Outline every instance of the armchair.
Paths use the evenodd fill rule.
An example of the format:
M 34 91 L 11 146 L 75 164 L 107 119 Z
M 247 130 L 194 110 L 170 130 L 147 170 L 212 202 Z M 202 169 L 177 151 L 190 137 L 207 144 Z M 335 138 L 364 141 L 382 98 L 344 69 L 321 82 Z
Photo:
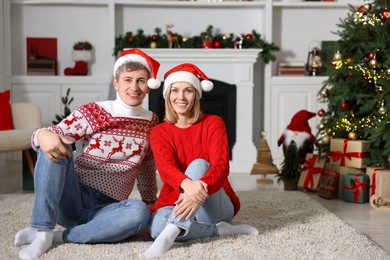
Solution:
M 41 112 L 40 108 L 36 105 L 31 103 L 12 103 L 11 106 L 14 130 L 6 130 L 0 131 L 0 153 L 18 151 L 22 150 L 24 155 L 26 159 L 31 173 L 34 174 L 34 164 L 32 160 L 31 156 L 28 150 L 31 148 L 31 136 L 34 130 L 41 127 Z

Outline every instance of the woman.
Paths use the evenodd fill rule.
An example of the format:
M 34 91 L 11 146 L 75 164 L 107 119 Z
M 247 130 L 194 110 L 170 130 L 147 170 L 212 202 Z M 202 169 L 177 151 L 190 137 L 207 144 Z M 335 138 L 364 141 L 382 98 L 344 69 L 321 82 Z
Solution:
M 226 128 L 222 119 L 216 115 L 202 114 L 200 107 L 200 99 L 203 91 L 211 91 L 213 87 L 212 83 L 202 71 L 193 64 L 182 64 L 166 72 L 163 93 L 166 109 L 165 122 L 154 128 L 151 133 L 151 144 L 156 163 L 163 185 L 157 203 L 152 206 L 151 235 L 155 240 L 149 249 L 140 255 L 145 258 L 160 256 L 170 249 L 174 241 L 186 241 L 208 237 L 241 234 L 258 235 L 257 229 L 249 225 L 234 225 L 228 224 L 240 209 L 240 201 L 228 181 L 229 167 L 229 152 Z M 204 79 L 201 83 L 199 78 Z

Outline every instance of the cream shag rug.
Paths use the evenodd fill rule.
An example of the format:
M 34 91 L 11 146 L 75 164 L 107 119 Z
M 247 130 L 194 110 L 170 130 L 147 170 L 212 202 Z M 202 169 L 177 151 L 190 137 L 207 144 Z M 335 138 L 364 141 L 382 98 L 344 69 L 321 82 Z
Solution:
M 295 191 L 257 190 L 238 192 L 242 204 L 241 211 L 234 219 L 233 223 L 248 223 L 259 229 L 260 235 L 256 237 L 242 235 L 238 236 L 209 238 L 186 243 L 176 243 L 161 259 L 287 259 L 390 259 L 390 255 L 368 237 L 357 230 L 326 209 L 318 202 L 312 199 L 302 192 Z M 116 244 L 97 244 L 93 245 L 63 244 L 56 245 L 39 259 L 64 259 L 69 260 L 78 259 L 138 259 L 138 254 L 144 251 L 151 245 L 152 241 L 146 232 L 126 241 Z M 14 234 L 29 225 L 33 200 L 33 194 L 6 194 L 0 196 L 0 259 L 18 259 L 19 248 L 13 246 Z

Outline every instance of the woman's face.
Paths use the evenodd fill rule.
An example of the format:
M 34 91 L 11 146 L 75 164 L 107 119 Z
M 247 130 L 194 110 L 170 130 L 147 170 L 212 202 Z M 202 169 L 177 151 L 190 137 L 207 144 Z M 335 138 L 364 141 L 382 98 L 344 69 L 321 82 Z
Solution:
M 186 82 L 176 82 L 171 85 L 169 98 L 171 105 L 176 113 L 179 117 L 188 117 L 191 115 L 191 111 L 193 108 L 196 96 L 196 91 L 194 87 L 190 83 Z
M 146 95 L 150 90 L 147 85 L 147 81 L 149 77 L 149 73 L 145 68 L 140 70 L 129 71 L 123 70 L 125 71 L 120 72 L 118 82 L 114 77 L 113 84 L 115 88 L 123 102 L 130 106 L 136 106 L 141 105 Z

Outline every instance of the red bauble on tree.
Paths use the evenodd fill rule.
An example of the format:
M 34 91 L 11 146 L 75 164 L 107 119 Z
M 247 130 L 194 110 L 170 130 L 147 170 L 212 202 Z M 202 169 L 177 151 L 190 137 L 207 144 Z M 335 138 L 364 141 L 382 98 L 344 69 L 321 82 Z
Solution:
M 345 103 L 342 103 L 341 106 L 342 109 L 345 110 L 349 109 L 349 105 L 346 101 Z
M 323 117 L 325 114 L 325 110 L 323 109 L 321 109 L 317 112 L 318 116 Z
M 133 41 L 133 38 L 131 36 L 129 37 L 128 37 L 127 41 L 130 45 Z
M 390 9 L 385 9 L 381 12 L 381 16 L 382 20 L 386 20 L 386 19 L 390 18 Z
M 151 38 L 152 41 L 156 41 L 157 39 L 157 35 L 152 35 Z
M 360 5 L 362 6 L 359 6 L 358 11 L 361 13 L 365 13 L 366 11 L 364 5 Z

